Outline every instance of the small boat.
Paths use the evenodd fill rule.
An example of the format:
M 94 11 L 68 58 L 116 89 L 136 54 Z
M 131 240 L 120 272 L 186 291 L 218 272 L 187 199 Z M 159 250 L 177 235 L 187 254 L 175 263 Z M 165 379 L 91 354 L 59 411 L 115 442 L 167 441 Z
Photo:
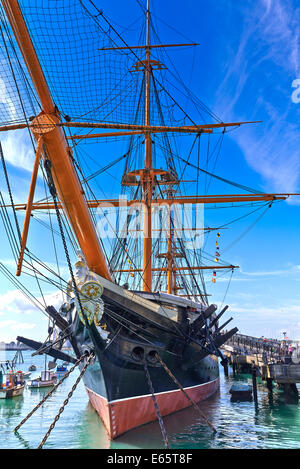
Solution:
M 56 374 L 65 374 L 68 370 L 66 366 L 62 365 L 63 366 L 57 366 L 56 370 Z
M 40 377 L 28 381 L 27 386 L 29 388 L 39 388 L 50 387 L 55 385 L 57 380 L 56 376 L 52 373 L 48 371 L 42 371 Z
M 231 395 L 231 401 L 245 401 L 252 400 L 252 388 L 250 385 L 238 384 L 234 384 L 231 388 L 229 392 Z
M 31 372 L 29 371 L 20 371 L 19 369 L 18 373 L 22 373 L 23 377 L 25 380 L 27 379 L 31 376 Z
M 61 379 L 67 372 L 68 370 L 66 366 L 62 365 L 63 366 L 57 366 L 56 371 L 53 373 L 51 374 L 57 378 Z
M 36 371 L 36 367 L 33 363 L 28 369 L 30 371 Z
M 0 382 L 1 386 L 0 393 L 0 399 L 5 399 L 19 396 L 23 394 L 25 388 L 23 372 L 19 371 L 17 372 L 11 371 L 7 374 L 6 383 L 3 382 L 3 376 L 1 371 L 0 374 Z

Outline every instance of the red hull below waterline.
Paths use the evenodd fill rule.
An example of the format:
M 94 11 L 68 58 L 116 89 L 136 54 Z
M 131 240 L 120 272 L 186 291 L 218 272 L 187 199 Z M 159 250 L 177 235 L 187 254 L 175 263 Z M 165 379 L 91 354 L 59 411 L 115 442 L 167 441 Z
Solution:
M 140 396 L 132 398 L 117 400 L 111 402 L 86 387 L 89 397 L 90 402 L 99 415 L 103 422 L 110 438 L 114 439 L 127 431 L 156 420 L 157 416 L 151 395 Z M 192 405 L 180 389 L 171 391 L 159 393 L 155 394 L 161 415 L 164 416 L 175 412 Z M 203 401 L 215 393 L 219 388 L 219 378 L 212 381 L 185 389 L 190 398 L 196 402 Z

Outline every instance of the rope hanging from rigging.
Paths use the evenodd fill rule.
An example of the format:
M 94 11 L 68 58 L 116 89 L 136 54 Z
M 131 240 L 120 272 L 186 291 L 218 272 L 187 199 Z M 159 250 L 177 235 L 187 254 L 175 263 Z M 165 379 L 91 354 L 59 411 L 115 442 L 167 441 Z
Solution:
M 51 169 L 51 161 L 47 159 L 44 162 L 44 164 L 48 180 L 48 184 L 50 192 L 53 198 L 58 223 L 61 235 L 63 245 L 71 278 L 74 292 L 84 321 L 85 321 L 80 297 L 76 283 L 68 250 L 66 241 L 62 224 L 60 212 L 58 207 L 56 190 L 52 176 Z

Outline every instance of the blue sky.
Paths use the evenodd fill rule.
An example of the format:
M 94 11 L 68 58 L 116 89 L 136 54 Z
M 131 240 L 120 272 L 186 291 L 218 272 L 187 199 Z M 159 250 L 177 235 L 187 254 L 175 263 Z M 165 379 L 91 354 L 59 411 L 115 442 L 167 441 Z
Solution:
M 216 174 L 266 192 L 300 192 L 300 137 L 299 126 L 300 104 L 292 101 L 293 81 L 300 78 L 299 59 L 299 32 L 300 8 L 297 1 L 281 0 L 234 1 L 230 0 L 199 1 L 188 0 L 183 4 L 177 0 L 150 0 L 154 21 L 162 43 L 177 43 L 189 41 L 200 43 L 197 48 L 167 52 L 183 81 L 206 105 L 225 121 L 262 120 L 261 124 L 245 126 L 225 136 L 215 170 Z M 241 236 L 257 218 L 260 212 L 232 225 L 221 233 L 220 248 L 223 259 L 241 267 L 233 276 L 225 300 L 230 306 L 224 319 L 234 316 L 232 324 L 238 326 L 241 333 L 259 336 L 281 337 L 283 329 L 290 338 L 300 338 L 300 257 L 299 252 L 300 222 L 300 198 L 296 197 L 273 206 L 245 235 Z M 15 292 L 15 287 L 1 276 L 0 340 L 14 340 L 17 334 L 35 338 L 44 338 L 48 323 L 40 312 L 27 303 L 21 294 Z M 27 198 L 33 155 L 26 132 L 20 131 L 1 137 L 15 196 L 15 202 L 25 202 Z M 139 34 L 134 21 L 142 15 L 138 2 L 131 0 L 126 2 L 96 0 L 97 4 L 132 46 Z M 54 265 L 54 252 L 49 248 L 45 253 L 45 246 L 51 245 L 50 235 L 40 230 L 40 226 L 33 221 L 30 229 L 29 246 Z M 205 211 L 205 224 L 217 226 L 245 212 L 236 208 L 233 216 L 227 209 L 217 211 L 211 208 Z M 228 276 L 217 276 L 217 283 L 212 285 L 208 276 L 208 290 L 212 295 L 210 302 L 222 304 L 229 280 Z M 2 229 L 1 236 L 0 258 L 14 273 L 14 266 Z M 117 181 L 111 176 L 105 187 L 108 196 L 117 194 Z M 172 86 L 170 90 L 184 106 L 187 112 L 194 112 L 187 101 Z M 43 197 L 43 182 L 39 179 L 37 189 L 37 198 Z M 47 287 L 45 293 L 55 302 L 56 292 Z M 62 272 L 68 279 L 68 271 L 63 260 Z M 39 297 L 38 287 L 26 280 Z M 214 235 L 207 242 L 213 251 Z M 217 185 L 220 194 L 225 186 Z M 59 258 L 64 259 L 61 248 Z M 111 160 L 107 156 L 104 165 Z M 186 176 L 193 175 L 187 170 Z M 117 152 L 112 159 L 121 154 Z

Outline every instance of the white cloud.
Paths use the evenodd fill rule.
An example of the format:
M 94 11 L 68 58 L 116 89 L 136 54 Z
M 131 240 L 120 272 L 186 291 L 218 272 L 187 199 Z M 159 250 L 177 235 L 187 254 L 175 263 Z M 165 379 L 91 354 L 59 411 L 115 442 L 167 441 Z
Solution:
M 295 340 L 300 338 L 300 325 L 299 321 L 300 309 L 300 302 L 289 303 L 284 301 L 276 303 L 275 298 L 274 301 L 264 305 L 263 303 L 231 303 L 227 314 L 232 314 L 234 318 L 233 325 L 238 327 L 240 333 L 257 337 L 264 335 L 265 337 L 282 338 L 282 330 L 286 331 L 289 338 Z
M 47 333 L 48 321 L 47 317 L 26 298 L 20 290 L 12 290 L 0 295 L 0 314 L 1 318 L 0 325 L 0 342 L 3 341 L 7 342 L 13 340 L 15 341 L 17 335 L 23 335 L 27 331 L 31 331 L 30 338 L 37 340 L 41 340 L 45 339 Z M 46 305 L 52 305 L 58 309 L 62 302 L 62 298 L 60 290 L 44 295 Z M 39 296 L 38 300 L 43 304 L 43 299 Z
M 8 93 L 7 88 L 3 80 L 3 79 L 0 78 L 0 103 L 5 105 L 6 106 L 7 114 L 8 114 L 11 121 L 13 121 L 16 117 L 16 109 L 11 98 Z
M 37 325 L 33 323 L 20 323 L 19 321 L 11 320 L 7 320 L 5 321 L 0 322 L 0 330 L 10 328 L 10 330 L 18 333 L 18 334 L 26 330 L 33 329 Z
M 282 316 L 288 311 L 290 318 L 292 314 L 297 316 L 296 317 L 300 314 L 300 304 L 293 305 L 289 305 L 283 304 L 280 306 L 274 306 L 267 307 L 269 306 L 263 306 L 255 304 L 249 305 L 245 307 L 245 305 L 231 304 L 230 309 L 231 312 L 240 313 L 247 313 L 247 315 L 252 314 L 261 320 L 262 316 L 276 318 L 274 317 Z
M 262 176 L 267 190 L 279 192 L 296 192 L 299 185 L 300 163 L 299 153 L 300 143 L 300 136 L 295 125 L 280 118 L 271 118 L 271 123 L 260 138 L 252 128 L 246 128 L 240 133 L 235 135 L 235 139 L 242 150 L 248 164 L 258 173 Z M 297 199 L 294 198 L 289 200 L 290 203 L 298 203 Z
M 33 165 L 34 159 L 34 150 L 28 134 L 28 130 L 26 129 L 24 130 L 18 130 L 6 132 L 5 135 L 1 136 L 1 142 L 5 159 L 11 164 L 18 168 L 22 168 L 28 171 L 32 172 Z
M 7 292 L 0 295 L 0 315 L 2 316 L 10 314 L 25 315 L 35 314 L 39 309 L 23 294 L 21 290 L 12 290 Z M 36 297 L 37 301 L 41 304 L 40 307 L 42 308 L 44 304 L 44 300 L 46 305 L 52 305 L 57 308 L 59 308 L 61 304 L 62 300 L 62 292 L 58 290 L 51 293 L 46 294 L 42 297 Z
M 243 275 L 255 277 L 268 276 L 275 276 L 290 275 L 291 273 L 295 274 L 300 273 L 300 266 L 298 265 L 293 265 L 286 269 L 281 269 L 270 271 L 258 271 L 250 272 L 244 271 L 240 268 L 239 273 Z
M 24 296 L 20 290 L 12 290 L 0 295 L 0 314 L 6 316 L 12 314 L 10 313 L 17 314 L 30 314 L 34 311 L 36 311 L 36 309 L 28 299 Z
M 243 21 L 237 50 L 232 49 L 226 60 L 228 64 L 227 72 L 216 93 L 218 114 L 225 116 L 230 121 L 263 119 L 263 124 L 244 127 L 231 135 L 242 150 L 249 166 L 262 176 L 264 189 L 271 192 L 297 192 L 300 180 L 300 137 L 295 117 L 296 107 L 291 101 L 292 83 L 295 78 L 299 78 L 299 30 L 300 8 L 295 8 L 291 0 L 261 0 L 251 5 L 251 13 L 248 6 L 242 3 L 238 5 Z M 288 203 L 299 204 L 299 199 L 293 197 Z M 245 102 L 249 103 L 251 98 L 252 105 L 245 110 Z M 290 83 L 286 77 L 291 76 Z
M 40 335 L 40 328 L 36 322 L 22 322 L 15 320 L 5 320 L 0 322 L 0 342 L 4 342 L 8 343 L 12 341 L 16 341 L 16 337 L 20 335 L 21 336 L 25 335 L 29 331 L 36 331 L 35 336 L 37 339 L 41 339 Z

